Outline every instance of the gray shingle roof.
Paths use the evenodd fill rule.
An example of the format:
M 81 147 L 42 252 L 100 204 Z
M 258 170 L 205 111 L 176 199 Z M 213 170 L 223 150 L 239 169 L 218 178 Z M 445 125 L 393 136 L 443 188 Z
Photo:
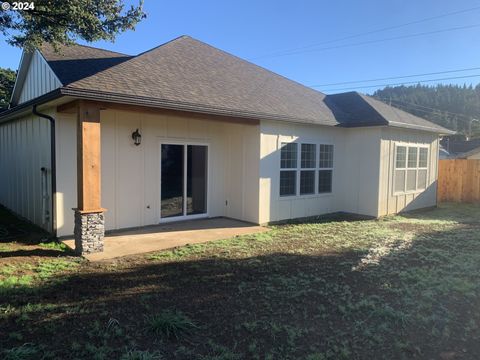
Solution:
M 62 48 L 60 55 L 55 53 L 52 48 L 45 47 L 40 50 L 66 89 L 84 91 L 143 99 L 150 99 L 172 104 L 181 104 L 189 107 L 224 111 L 259 118 L 270 118 L 323 125 L 352 127 L 357 126 L 392 125 L 410 127 L 436 132 L 445 132 L 443 128 L 363 95 L 356 93 L 326 95 L 187 36 L 183 36 L 136 56 L 132 56 L 78 45 Z
M 131 58 L 132 56 L 115 52 L 80 45 L 66 46 L 61 47 L 59 53 L 55 52 L 52 46 L 45 44 L 40 50 L 43 56 L 64 86 L 79 80 L 96 74 Z
M 371 126 L 382 126 L 382 125 L 415 129 L 441 133 L 446 134 L 453 132 L 429 121 L 387 104 L 372 97 L 356 92 L 348 92 L 327 96 L 327 102 L 332 102 L 342 109 L 346 117 L 337 116 L 337 118 L 342 125 L 346 127 Z

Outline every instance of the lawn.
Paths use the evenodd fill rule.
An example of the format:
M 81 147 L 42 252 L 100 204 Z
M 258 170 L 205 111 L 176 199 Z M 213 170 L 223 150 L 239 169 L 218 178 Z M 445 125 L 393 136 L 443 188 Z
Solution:
M 65 248 L 48 242 L 40 231 L 33 236 L 21 231 L 0 244 L 0 358 L 15 359 L 332 359 L 479 359 L 480 348 L 480 206 L 446 204 L 437 209 L 372 220 L 343 221 L 339 219 L 276 226 L 269 232 L 119 259 L 102 263 L 90 263 L 74 256 Z M 7 221 L 0 222 L 0 232 Z

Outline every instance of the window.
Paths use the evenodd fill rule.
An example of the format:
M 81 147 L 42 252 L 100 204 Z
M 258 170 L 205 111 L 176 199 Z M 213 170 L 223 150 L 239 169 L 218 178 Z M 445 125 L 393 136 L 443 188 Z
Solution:
M 321 193 L 330 193 L 332 190 L 332 170 L 320 170 L 319 173 L 318 192 Z
M 394 193 L 399 193 L 412 192 L 425 189 L 427 185 L 428 159 L 428 148 L 420 146 L 412 146 L 396 145 L 394 179 Z
M 333 145 L 328 145 L 320 144 L 319 161 L 319 167 L 321 169 L 317 172 L 319 173 L 318 180 L 318 193 L 328 193 L 332 192 L 333 154 Z
M 281 171 L 280 174 L 280 196 L 289 196 L 296 195 L 296 171 Z
M 280 188 L 280 196 L 289 196 L 296 195 L 297 159 L 297 143 L 281 143 L 281 155 Z M 291 169 L 289 170 L 283 170 L 285 169 Z
M 296 168 L 297 166 L 297 144 L 295 143 L 282 143 L 281 152 L 281 167 L 282 169 L 291 168 Z
M 333 145 L 318 144 L 310 143 L 281 143 L 281 150 L 280 173 L 280 196 L 311 195 L 332 192 L 333 168 Z
M 322 168 L 333 168 L 333 145 L 325 145 L 321 144 L 320 147 L 320 160 L 319 167 Z
M 316 158 L 316 144 L 301 144 L 301 161 L 300 182 L 300 195 L 315 194 L 315 178 Z M 314 169 L 312 170 L 302 170 L 304 169 Z

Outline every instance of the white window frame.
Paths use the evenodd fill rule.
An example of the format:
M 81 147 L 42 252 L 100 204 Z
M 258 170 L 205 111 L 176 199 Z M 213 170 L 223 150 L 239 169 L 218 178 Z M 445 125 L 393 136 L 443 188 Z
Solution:
M 317 173 L 318 169 L 319 151 L 319 144 L 313 142 L 300 142 L 299 145 L 300 153 L 298 158 L 300 162 L 298 169 L 298 173 L 297 176 L 298 180 L 297 195 L 301 197 L 306 196 L 311 196 L 317 194 L 317 181 L 318 176 Z M 301 159 L 301 150 L 303 144 L 308 145 L 315 145 L 315 152 L 314 167 L 302 168 Z M 314 185 L 312 193 L 301 194 L 301 171 L 313 171 L 314 175 Z
M 332 196 L 334 191 L 335 161 L 335 145 L 330 142 L 306 139 L 298 139 L 294 140 L 286 139 L 278 139 L 279 159 L 279 167 L 278 188 L 277 195 L 279 200 L 287 200 L 307 198 L 315 198 L 327 196 Z M 297 164 L 296 168 L 281 168 L 281 154 L 282 144 L 288 144 L 293 143 L 297 144 Z M 296 171 L 296 190 L 294 195 L 280 195 L 280 171 Z M 301 144 L 310 144 L 315 145 L 315 167 L 309 168 L 301 168 Z M 314 193 L 300 195 L 300 179 L 302 170 L 305 171 L 314 171 Z M 320 168 L 320 145 L 331 145 L 333 148 L 333 167 L 327 168 Z M 319 170 L 332 170 L 332 178 L 331 191 L 319 193 L 319 183 L 318 185 L 319 177 Z
M 278 180 L 278 194 L 280 198 L 287 198 L 296 197 L 299 193 L 299 174 L 298 176 L 299 171 L 298 171 L 300 166 L 299 161 L 299 154 L 301 151 L 301 144 L 294 141 L 290 142 L 282 141 L 281 140 L 279 149 L 280 151 L 280 162 L 279 166 L 280 168 Z M 281 165 L 282 160 L 281 157 L 282 144 L 296 144 L 296 167 L 292 168 L 282 168 Z M 295 194 L 287 195 L 280 195 L 281 179 L 281 173 L 284 172 L 292 172 L 290 171 L 295 171 Z
M 392 183 L 393 185 L 392 192 L 394 196 L 420 193 L 425 191 L 428 186 L 430 169 L 430 146 L 427 144 L 422 144 L 408 143 L 396 142 L 395 145 L 393 161 L 393 179 Z M 405 167 L 397 168 L 397 152 L 399 147 L 406 147 L 406 152 Z M 405 171 L 403 191 L 396 191 L 397 186 L 396 185 L 397 178 L 396 174 L 397 170 Z M 408 167 L 408 159 L 410 148 L 416 148 L 417 152 L 416 167 Z M 407 190 L 408 171 L 415 170 L 416 173 L 415 178 L 415 190 Z M 419 170 L 427 170 L 426 178 L 427 176 L 426 184 L 425 188 L 418 188 L 418 178 Z M 427 167 L 420 167 L 419 164 L 420 153 L 420 149 L 427 149 Z
M 316 167 L 317 165 L 316 174 L 316 192 L 320 195 L 325 195 L 332 194 L 333 192 L 333 188 L 334 180 L 333 182 L 334 168 L 333 168 L 335 161 L 335 147 L 333 144 L 321 143 L 318 146 L 318 153 Z M 332 167 L 320 167 L 320 145 L 331 145 L 332 147 L 333 156 L 332 161 Z M 327 171 L 325 170 L 330 170 L 332 174 L 331 183 L 331 187 L 330 192 L 319 192 L 319 171 Z

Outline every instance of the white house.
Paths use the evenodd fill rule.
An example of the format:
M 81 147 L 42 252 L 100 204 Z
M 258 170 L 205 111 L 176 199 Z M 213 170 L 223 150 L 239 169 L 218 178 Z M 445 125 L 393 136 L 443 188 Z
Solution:
M 439 143 L 438 137 L 451 131 L 361 94 L 353 92 L 327 96 L 185 35 L 137 56 L 131 56 L 79 45 L 64 47 L 57 54 L 49 47 L 23 54 L 9 110 L 0 114 L 0 203 L 60 237 L 75 235 L 77 251 L 82 252 L 102 251 L 104 231 L 203 217 L 229 217 L 259 224 L 336 212 L 356 213 L 375 217 L 436 205 L 436 186 Z

